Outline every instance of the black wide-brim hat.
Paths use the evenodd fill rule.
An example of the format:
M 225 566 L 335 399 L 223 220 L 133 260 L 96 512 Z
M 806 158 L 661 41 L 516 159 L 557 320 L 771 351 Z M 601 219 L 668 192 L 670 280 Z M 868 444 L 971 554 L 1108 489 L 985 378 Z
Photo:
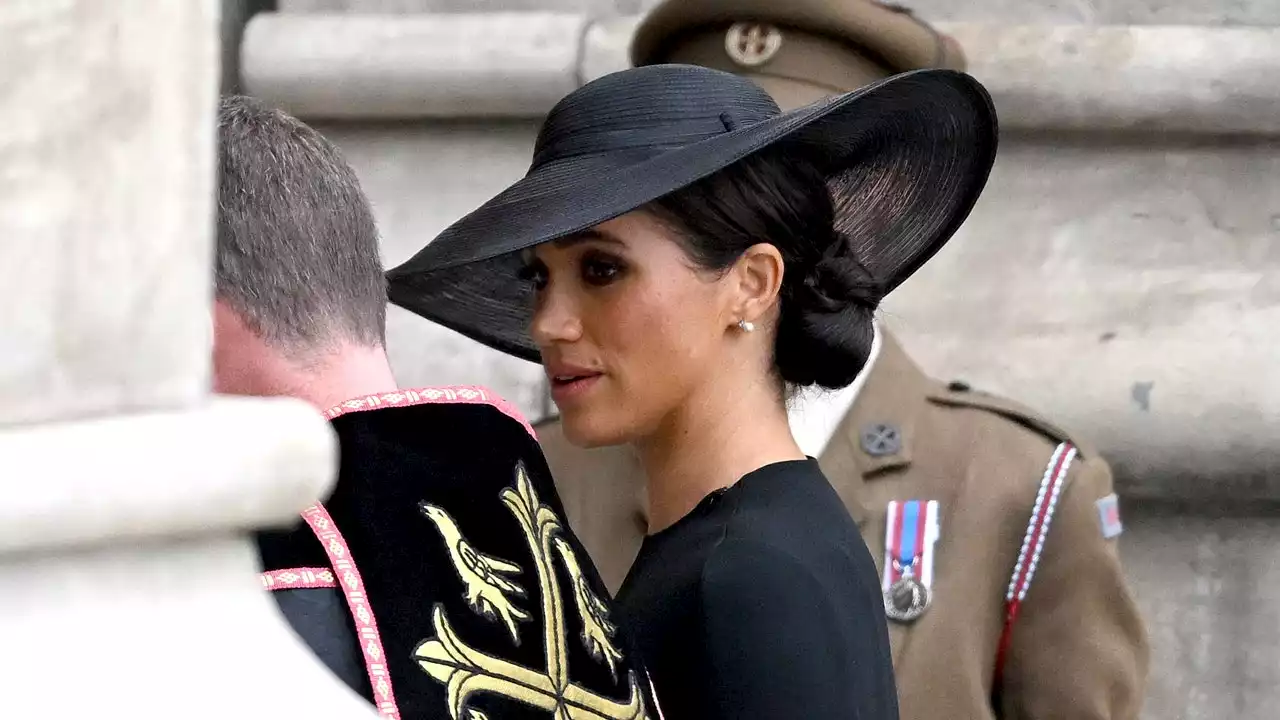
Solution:
M 937 252 L 965 220 L 984 187 L 997 152 L 997 120 L 989 93 L 970 75 L 948 70 L 924 70 L 907 73 L 785 113 L 754 82 L 730 73 L 689 65 L 652 65 L 613 73 L 587 84 L 564 98 L 551 110 L 538 135 L 532 165 L 525 177 L 445 230 L 415 256 L 388 273 L 390 302 L 501 351 L 536 363 L 541 358 L 528 332 L 533 306 L 533 287 L 519 278 L 523 250 L 591 228 L 683 188 L 765 148 L 785 149 L 812 159 L 826 174 L 836 209 L 836 227 L 850 238 L 861 262 L 888 293 Z

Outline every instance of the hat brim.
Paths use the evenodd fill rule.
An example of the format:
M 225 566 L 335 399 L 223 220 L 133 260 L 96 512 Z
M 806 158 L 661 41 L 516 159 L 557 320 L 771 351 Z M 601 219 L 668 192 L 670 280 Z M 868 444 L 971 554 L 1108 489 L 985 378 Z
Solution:
M 965 220 L 985 185 L 995 158 L 998 132 L 994 107 L 985 89 L 967 74 L 945 70 L 922 70 L 904 74 L 686 146 L 620 166 L 616 158 L 579 157 L 543 165 L 445 230 L 419 253 L 388 273 L 390 302 L 501 351 L 536 363 L 541 358 L 527 331 L 533 305 L 532 287 L 519 279 L 520 251 L 576 233 L 627 213 L 696 182 L 765 148 L 780 146 L 818 161 L 828 178 L 837 210 L 837 226 L 849 237 L 867 269 L 889 292 L 937 252 Z

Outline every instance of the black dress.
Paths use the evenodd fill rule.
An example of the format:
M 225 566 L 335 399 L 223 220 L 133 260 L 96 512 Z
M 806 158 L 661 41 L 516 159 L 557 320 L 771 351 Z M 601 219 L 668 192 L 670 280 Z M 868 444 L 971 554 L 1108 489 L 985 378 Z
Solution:
M 733 486 L 708 496 L 691 513 L 669 528 L 646 539 L 618 595 L 619 611 L 635 635 L 667 719 L 897 720 L 898 711 L 885 616 L 874 563 L 854 523 L 814 460 L 775 463 L 750 473 Z

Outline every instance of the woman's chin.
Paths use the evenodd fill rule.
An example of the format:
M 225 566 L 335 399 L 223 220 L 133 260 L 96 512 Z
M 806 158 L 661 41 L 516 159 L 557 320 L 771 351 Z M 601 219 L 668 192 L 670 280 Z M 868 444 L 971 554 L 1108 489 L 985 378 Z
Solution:
M 561 419 L 564 436 L 569 443 L 577 447 L 587 449 L 626 444 L 630 439 L 624 428 L 613 423 L 603 422 L 604 419 L 593 413 L 578 411 L 562 412 Z

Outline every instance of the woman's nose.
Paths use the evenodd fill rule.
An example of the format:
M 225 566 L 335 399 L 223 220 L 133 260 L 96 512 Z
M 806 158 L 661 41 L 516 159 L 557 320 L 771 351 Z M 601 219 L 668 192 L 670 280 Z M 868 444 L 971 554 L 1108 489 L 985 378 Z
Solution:
M 543 293 L 533 313 L 530 330 L 531 339 L 541 348 L 563 343 L 574 342 L 582 337 L 582 323 L 574 307 L 573 301 L 562 292 L 557 292 L 548 287 Z

